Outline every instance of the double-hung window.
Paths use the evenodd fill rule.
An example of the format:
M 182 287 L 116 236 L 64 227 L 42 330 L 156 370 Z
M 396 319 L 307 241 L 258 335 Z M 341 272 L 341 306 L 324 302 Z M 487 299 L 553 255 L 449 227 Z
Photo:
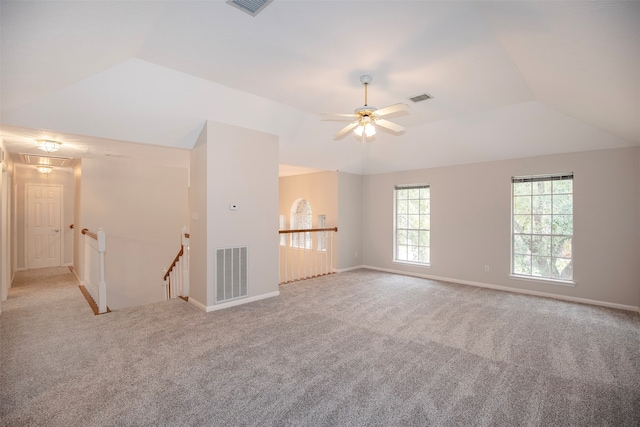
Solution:
M 394 261 L 417 264 L 429 265 L 430 261 L 430 187 L 426 185 L 397 185 L 395 191 Z
M 512 177 L 512 275 L 533 278 L 573 282 L 572 240 L 573 236 L 573 173 L 557 175 Z

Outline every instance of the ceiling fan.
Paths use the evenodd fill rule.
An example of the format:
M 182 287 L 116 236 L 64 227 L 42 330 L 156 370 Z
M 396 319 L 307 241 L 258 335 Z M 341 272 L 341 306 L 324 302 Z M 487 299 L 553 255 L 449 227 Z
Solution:
M 355 109 L 353 114 L 337 114 L 327 113 L 322 115 L 329 117 L 333 117 L 343 119 L 355 119 L 334 135 L 334 139 L 338 139 L 346 135 L 349 131 L 353 130 L 356 135 L 364 140 L 368 137 L 375 135 L 377 125 L 397 133 L 402 132 L 404 127 L 381 117 L 401 111 L 408 110 L 408 105 L 402 103 L 394 104 L 380 109 L 367 105 L 367 88 L 372 79 L 371 75 L 364 75 L 359 78 L 365 87 L 364 106 Z

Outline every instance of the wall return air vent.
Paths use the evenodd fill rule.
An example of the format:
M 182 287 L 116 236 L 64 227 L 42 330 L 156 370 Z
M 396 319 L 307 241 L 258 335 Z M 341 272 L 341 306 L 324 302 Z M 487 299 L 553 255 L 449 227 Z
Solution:
M 274 0 L 227 0 L 227 3 L 245 12 L 254 17 L 260 12 L 269 4 Z

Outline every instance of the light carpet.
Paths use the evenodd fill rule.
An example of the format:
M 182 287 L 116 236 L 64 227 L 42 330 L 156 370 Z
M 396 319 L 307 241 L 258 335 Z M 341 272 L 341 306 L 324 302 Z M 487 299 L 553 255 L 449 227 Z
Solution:
M 348 272 L 280 286 L 281 296 L 207 314 L 179 299 L 120 310 L 95 317 L 67 269 L 45 269 L 18 273 L 0 319 L 0 425 L 85 426 L 425 426 L 472 425 L 477 426 L 640 425 L 640 317 L 635 313 L 366 270 Z

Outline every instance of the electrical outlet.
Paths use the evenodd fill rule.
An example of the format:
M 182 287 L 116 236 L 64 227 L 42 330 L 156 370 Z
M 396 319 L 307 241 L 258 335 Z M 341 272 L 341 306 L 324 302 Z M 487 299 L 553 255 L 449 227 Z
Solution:
M 484 267 L 484 271 L 487 272 L 491 271 L 490 270 L 490 266 L 489 265 L 485 265 Z

